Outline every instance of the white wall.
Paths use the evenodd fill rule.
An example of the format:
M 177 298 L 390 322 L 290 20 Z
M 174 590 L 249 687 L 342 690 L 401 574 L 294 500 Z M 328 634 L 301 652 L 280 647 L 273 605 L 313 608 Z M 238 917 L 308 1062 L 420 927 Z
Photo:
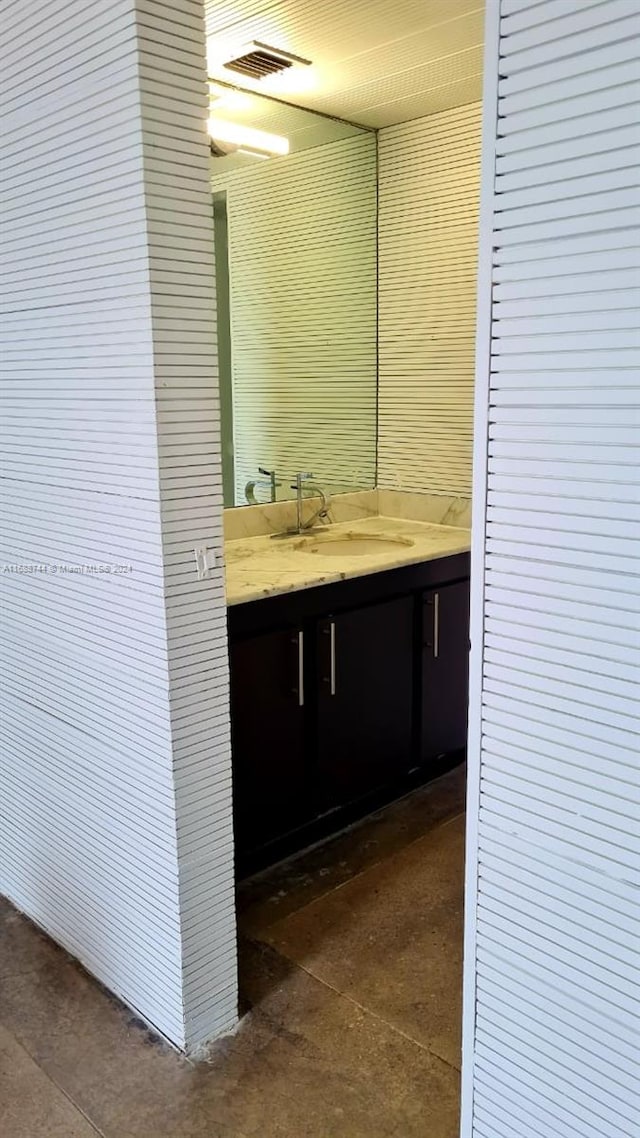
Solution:
M 640 14 L 635 5 L 615 0 L 597 4 L 502 0 L 500 36 L 496 2 L 488 8 L 474 497 L 468 859 L 466 912 L 463 1137 L 472 1138 L 632 1138 L 640 1117 L 640 999 L 640 781 L 638 768 L 639 582 L 638 439 L 640 435 L 638 198 Z
M 367 487 L 375 485 L 376 441 L 376 139 L 368 133 L 214 176 L 213 189 L 226 189 L 229 226 L 236 501 L 243 503 L 245 482 L 256 477 L 258 466 L 278 470 L 286 483 L 279 494 L 291 498 L 289 483 L 297 470 L 312 470 L 318 482 L 330 489 Z
M 208 175 L 202 5 L 194 0 L 170 6 L 147 0 L 54 0 L 43 9 L 11 0 L 2 6 L 3 268 L 2 562 L 6 565 L 45 564 L 48 572 L 1 572 L 2 673 L 0 719 L 0 889 L 150 1023 L 180 1046 L 190 1047 L 234 1023 L 236 1010 L 227 676 L 222 570 L 202 584 L 195 579 L 193 547 L 198 540 L 221 548 L 221 511 L 210 197 Z M 68 572 L 78 565 L 131 566 L 124 574 Z
M 471 493 L 475 326 L 480 160 L 480 104 L 476 103 L 382 130 L 379 134 L 379 390 L 378 483 L 380 487 L 467 496 Z

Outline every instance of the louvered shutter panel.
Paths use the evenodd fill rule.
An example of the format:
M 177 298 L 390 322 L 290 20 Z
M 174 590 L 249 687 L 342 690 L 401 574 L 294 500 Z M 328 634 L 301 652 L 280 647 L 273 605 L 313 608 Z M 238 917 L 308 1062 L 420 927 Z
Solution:
M 494 218 L 480 285 L 481 295 L 493 290 L 488 400 L 478 413 L 475 533 L 467 957 L 463 1135 L 475 1138 L 636 1138 L 640 1125 L 640 796 L 638 711 L 640 527 L 640 372 L 638 223 L 640 11 L 631 0 L 600 2 L 501 0 L 497 133 L 490 118 L 483 158 Z M 480 351 L 479 386 L 488 389 Z M 484 113 L 491 115 L 489 78 Z

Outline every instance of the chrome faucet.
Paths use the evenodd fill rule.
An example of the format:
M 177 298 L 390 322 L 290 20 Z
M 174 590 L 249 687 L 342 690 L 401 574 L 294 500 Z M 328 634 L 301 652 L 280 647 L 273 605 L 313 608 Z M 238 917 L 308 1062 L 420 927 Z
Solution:
M 310 482 L 314 475 L 309 472 L 297 472 L 295 483 L 290 487 L 296 490 L 296 512 L 297 524 L 295 532 L 301 534 L 312 528 L 317 520 L 326 520 L 329 509 L 329 499 L 320 486 Z M 321 504 L 305 522 L 302 517 L 303 493 L 304 489 L 321 498 Z
M 296 490 L 296 532 L 299 534 L 303 532 L 302 510 L 303 496 L 303 484 L 313 478 L 312 472 L 298 472 L 296 475 L 296 482 L 290 487 Z

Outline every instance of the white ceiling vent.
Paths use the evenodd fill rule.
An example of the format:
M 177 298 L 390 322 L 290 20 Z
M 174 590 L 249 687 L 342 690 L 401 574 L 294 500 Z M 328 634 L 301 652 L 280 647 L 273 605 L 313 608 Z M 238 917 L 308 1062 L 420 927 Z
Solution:
M 224 69 L 254 80 L 260 80 L 300 66 L 310 66 L 310 61 L 257 41 L 252 41 L 241 54 L 223 64 Z

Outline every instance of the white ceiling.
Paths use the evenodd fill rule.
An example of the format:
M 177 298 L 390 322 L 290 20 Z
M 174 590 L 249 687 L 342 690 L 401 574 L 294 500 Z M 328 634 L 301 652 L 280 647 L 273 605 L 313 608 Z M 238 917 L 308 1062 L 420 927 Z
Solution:
M 480 99 L 484 0 L 250 0 L 205 0 L 210 75 L 312 109 L 377 128 L 445 110 Z M 254 39 L 312 61 L 312 66 L 298 68 L 257 82 L 242 78 L 222 68 L 223 61 L 236 57 Z

